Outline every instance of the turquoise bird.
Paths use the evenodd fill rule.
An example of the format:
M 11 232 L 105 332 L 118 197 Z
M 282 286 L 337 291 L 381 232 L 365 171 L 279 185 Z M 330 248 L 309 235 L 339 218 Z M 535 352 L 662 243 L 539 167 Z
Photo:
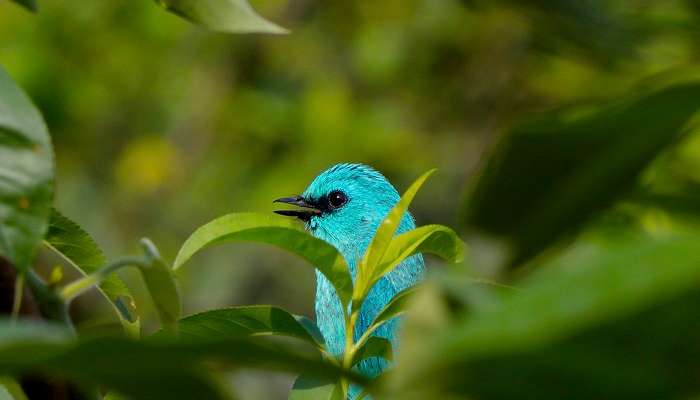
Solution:
M 274 201 L 298 206 L 302 209 L 274 211 L 279 214 L 298 218 L 305 222 L 306 229 L 314 236 L 331 244 L 339 250 L 348 264 L 353 280 L 357 274 L 357 267 L 379 225 L 400 198 L 398 192 L 382 174 L 365 164 L 336 164 L 318 175 L 301 195 L 279 199 Z M 352 338 L 357 341 L 383 307 L 399 292 L 416 284 L 424 274 L 424 262 L 421 255 L 417 254 L 405 260 L 376 284 L 370 291 L 362 307 Z M 316 274 L 317 281 L 315 303 L 316 321 L 330 352 L 335 355 L 343 354 L 345 339 L 345 322 L 340 301 L 331 283 L 317 269 Z M 365 360 L 359 364 L 359 371 L 369 377 L 375 377 L 389 365 L 384 359 L 373 357 Z M 375 331 L 374 335 L 388 339 L 396 350 L 399 318 L 394 318 Z M 396 234 L 415 229 L 414 218 L 407 212 L 401 221 Z M 353 387 L 350 398 L 359 390 Z

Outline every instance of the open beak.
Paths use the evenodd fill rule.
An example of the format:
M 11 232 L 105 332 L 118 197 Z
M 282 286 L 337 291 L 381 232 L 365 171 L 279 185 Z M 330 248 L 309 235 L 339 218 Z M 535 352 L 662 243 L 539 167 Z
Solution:
M 275 210 L 274 212 L 281 215 L 296 217 L 306 222 L 308 222 L 312 216 L 321 214 L 321 211 L 314 205 L 308 202 L 302 196 L 296 196 L 292 197 L 287 197 L 274 200 L 273 203 L 283 203 L 297 206 L 304 209 L 280 210 Z

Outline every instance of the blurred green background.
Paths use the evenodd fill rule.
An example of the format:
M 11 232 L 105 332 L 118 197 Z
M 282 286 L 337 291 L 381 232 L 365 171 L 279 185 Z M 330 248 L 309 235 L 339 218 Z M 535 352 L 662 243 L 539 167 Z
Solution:
M 210 32 L 179 19 L 149 1 L 43 1 L 36 16 L 7 1 L 0 2 L 0 62 L 42 109 L 55 143 L 58 170 L 56 207 L 91 232 L 110 258 L 137 251 L 139 237 L 150 236 L 169 260 L 196 226 L 231 211 L 272 211 L 272 199 L 300 192 L 318 172 L 337 162 L 364 162 L 382 171 L 401 192 L 420 173 L 434 166 L 440 170 L 415 201 L 413 211 L 419 224 L 440 223 L 455 226 L 464 191 L 482 156 L 511 124 L 531 112 L 620 96 L 641 81 L 698 75 L 700 50 L 700 3 L 692 0 L 589 0 L 471 1 L 425 0 L 336 2 L 305 0 L 268 0 L 250 1 L 260 14 L 291 30 L 290 35 L 229 35 Z M 295 313 L 313 315 L 314 273 L 295 258 L 275 250 L 261 251 L 255 244 L 215 248 L 198 257 L 184 272 L 183 287 L 186 313 L 235 304 L 268 303 L 280 305 Z M 668 170 L 680 171 L 688 181 L 700 180 L 700 141 L 692 140 L 669 156 L 649 179 L 669 184 Z M 669 220 L 657 210 L 634 209 L 643 229 L 668 229 Z M 265 380 L 243 378 L 261 399 L 276 391 Z M 131 286 L 139 287 L 140 280 L 125 274 Z M 138 299 L 138 306 L 149 307 L 148 300 Z

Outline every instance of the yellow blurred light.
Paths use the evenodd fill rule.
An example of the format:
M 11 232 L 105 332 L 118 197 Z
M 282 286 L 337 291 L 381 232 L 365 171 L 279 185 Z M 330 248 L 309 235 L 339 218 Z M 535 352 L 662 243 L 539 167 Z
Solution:
M 117 182 L 121 188 L 129 193 L 139 195 L 152 193 L 160 189 L 173 179 L 176 173 L 177 149 L 162 137 L 152 136 L 134 138 L 125 148 L 117 164 L 115 175 Z

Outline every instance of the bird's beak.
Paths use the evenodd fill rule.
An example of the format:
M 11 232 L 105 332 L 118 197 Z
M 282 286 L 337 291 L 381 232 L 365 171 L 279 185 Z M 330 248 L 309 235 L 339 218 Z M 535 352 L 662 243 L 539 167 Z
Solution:
M 321 214 L 321 210 L 317 208 L 314 204 L 308 202 L 301 196 L 295 196 L 293 197 L 289 197 L 277 199 L 272 202 L 275 203 L 282 203 L 294 205 L 305 209 L 300 210 L 275 210 L 274 212 L 281 215 L 296 217 L 306 222 L 308 222 L 312 216 Z

